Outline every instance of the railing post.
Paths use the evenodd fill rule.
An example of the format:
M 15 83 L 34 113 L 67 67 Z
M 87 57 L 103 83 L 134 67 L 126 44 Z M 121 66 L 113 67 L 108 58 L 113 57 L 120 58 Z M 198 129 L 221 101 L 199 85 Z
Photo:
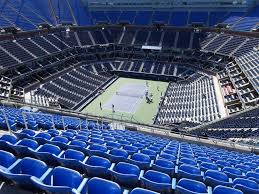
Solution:
M 11 128 L 7 117 L 6 113 L 2 108 L 1 111 L 2 112 L 6 122 L 9 133 L 11 134 Z
M 24 124 L 26 129 L 28 129 L 28 127 L 26 118 L 26 114 L 27 113 L 23 112 L 22 113 Z
M 66 128 L 65 125 L 64 116 L 61 116 L 62 118 L 63 130 L 67 129 Z

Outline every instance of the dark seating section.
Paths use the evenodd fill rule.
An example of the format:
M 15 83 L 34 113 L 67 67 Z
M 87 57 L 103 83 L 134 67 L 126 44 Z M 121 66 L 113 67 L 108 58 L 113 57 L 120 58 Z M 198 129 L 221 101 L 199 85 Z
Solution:
M 83 67 L 83 66 L 70 71 L 62 76 L 47 83 L 37 90 L 36 94 L 39 95 L 49 97 L 57 97 L 59 102 L 64 106 L 68 108 L 72 108 L 81 101 L 88 97 L 89 95 L 108 80 L 112 76 L 104 72 L 100 72 L 98 75 L 91 71 L 89 67 Z
M 12 184 L 11 191 L 19 192 L 21 187 L 26 190 L 35 192 L 62 193 L 119 194 L 126 192 L 133 194 L 144 193 L 148 194 L 192 193 L 212 194 L 235 193 L 259 193 L 258 155 L 251 153 L 244 153 L 232 151 L 217 147 L 194 144 L 167 138 L 148 135 L 133 131 L 117 129 L 112 129 L 109 123 L 98 124 L 94 121 L 72 117 L 62 117 L 62 115 L 25 112 L 22 109 L 3 107 L 8 119 L 14 123 L 13 130 L 17 130 L 18 126 L 25 127 L 23 115 L 28 118 L 27 123 L 30 129 L 24 129 L 14 132 L 14 135 L 5 134 L 0 137 L 0 163 L 1 167 L 0 174 L 4 179 L 8 180 L 7 184 Z M 1 122 L 1 129 L 7 129 L 6 125 Z
M 186 81 L 175 83 L 171 83 L 168 88 L 162 105 L 157 116 L 156 123 L 160 124 L 173 123 L 180 123 L 184 121 L 201 122 L 212 121 L 221 117 L 216 96 L 214 85 L 212 77 L 199 75 L 198 78 L 191 81 Z

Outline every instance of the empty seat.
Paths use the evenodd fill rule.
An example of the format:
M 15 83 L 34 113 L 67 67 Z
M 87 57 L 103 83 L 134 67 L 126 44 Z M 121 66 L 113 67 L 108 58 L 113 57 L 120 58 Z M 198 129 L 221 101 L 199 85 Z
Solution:
M 0 170 L 6 170 L 6 168 L 10 167 L 16 160 L 15 156 L 13 154 L 6 151 L 0 150 Z
M 140 188 L 136 188 L 134 189 L 129 193 L 132 194 L 159 194 L 157 192 L 151 191 L 146 189 Z
M 239 190 L 232 188 L 224 186 L 218 186 L 214 188 L 213 193 L 214 194 L 226 194 L 224 193 L 229 194 L 243 194 L 243 192 Z
M 205 172 L 204 179 L 204 183 L 207 185 L 212 187 L 213 188 L 219 185 L 227 186 L 231 187 L 232 185 L 233 184 L 229 182 L 229 178 L 228 177 L 225 173 L 215 170 L 208 170 Z
M 102 177 L 104 178 L 108 176 L 109 175 L 108 171 L 109 167 L 110 169 L 111 163 L 108 159 L 97 156 L 90 156 L 92 157 L 88 158 L 84 166 L 85 170 L 86 168 L 87 174 L 88 176 L 92 177 L 96 176 L 97 177 Z
M 248 176 L 248 179 L 252 180 L 258 183 L 259 185 L 259 173 L 253 172 L 248 172 L 246 175 L 247 178 Z
M 107 156 L 106 155 L 106 153 L 108 150 L 106 146 L 96 144 L 92 144 L 88 149 L 89 155 L 95 155 L 103 157 Z
M 218 170 L 218 166 L 213 163 L 203 162 L 200 164 L 200 170 L 204 172 L 206 172 L 208 170 Z
M 128 156 L 127 150 L 126 152 L 124 149 L 122 149 L 115 148 L 111 150 L 107 155 L 107 156 L 112 163 L 116 163 L 126 161 Z
M 203 181 L 203 177 L 202 177 L 200 169 L 196 167 L 189 165 L 181 165 L 179 168 L 177 176 L 178 179 L 185 178 L 194 180 L 199 181 Z
M 33 176 L 39 178 L 43 176 L 47 171 L 48 170 L 48 166 L 43 162 L 39 160 L 27 157 L 24 158 L 16 163 L 12 167 L 5 170 L 1 171 L 0 172 L 1 175 L 14 183 L 27 188 L 27 189 L 31 189 L 32 185 L 31 178 Z
M 125 150 L 130 154 L 128 155 L 133 155 L 133 154 L 138 152 L 138 148 L 136 146 L 126 145 L 124 146 L 124 150 Z
M 157 171 L 165 173 L 171 176 L 174 176 L 175 168 L 175 167 L 174 163 L 163 159 L 157 159 L 152 166 L 152 169 Z
M 89 180 L 87 185 L 89 186 L 87 188 L 88 192 L 86 193 L 91 194 L 121 194 L 122 192 L 122 190 L 118 184 L 114 182 L 99 178 L 95 177 Z
M 84 179 L 78 172 L 71 169 L 66 168 L 62 167 L 55 167 L 43 180 L 35 177 L 32 177 L 31 179 L 34 185 L 38 188 L 47 192 L 52 193 L 86 193 L 86 185 L 87 179 Z
M 184 178 L 178 182 L 176 187 L 175 194 L 207 194 L 206 185 L 205 187 L 204 183 L 197 181 Z M 221 194 L 223 194 L 222 192 Z
M 60 157 L 55 156 L 58 163 L 62 166 L 76 170 L 80 172 L 83 172 L 83 164 L 82 162 L 84 161 L 85 157 L 84 153 L 81 152 L 76 150 L 70 149 L 68 149 L 59 156 Z
M 255 181 L 247 179 L 241 178 L 236 178 L 233 182 L 234 188 L 240 190 L 245 194 L 258 194 L 259 192 L 258 184 Z
M 148 155 L 139 153 L 135 153 L 135 155 L 134 153 L 130 159 L 128 159 L 129 162 L 138 166 L 139 166 L 140 169 L 148 169 L 150 166 L 151 159 L 150 158 Z
M 142 187 L 143 187 L 147 189 L 162 193 L 168 193 L 172 192 L 171 177 L 167 174 L 152 170 L 148 170 L 141 178 L 141 183 Z
M 245 177 L 243 176 L 241 171 L 235 168 L 231 167 L 225 167 L 221 170 L 228 175 L 228 177 L 233 179 L 237 178 L 241 178 Z
M 13 153 L 14 153 L 20 156 L 31 156 L 33 151 L 35 151 L 39 146 L 37 142 L 37 141 L 30 139 L 24 138 L 26 139 L 23 139 L 17 142 L 16 144 L 12 145 L 11 146 L 11 147 L 13 151 Z
M 140 171 L 139 167 L 133 164 L 131 164 L 123 162 L 119 162 L 112 170 L 109 170 L 112 176 L 113 180 L 121 185 L 125 186 L 126 187 L 136 187 L 138 184 L 138 179 L 140 172 Z

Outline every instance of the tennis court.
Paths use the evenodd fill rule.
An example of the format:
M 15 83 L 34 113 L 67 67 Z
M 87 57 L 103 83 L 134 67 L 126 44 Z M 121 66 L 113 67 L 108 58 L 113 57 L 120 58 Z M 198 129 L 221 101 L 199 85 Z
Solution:
M 84 108 L 82 112 L 94 114 L 98 116 L 103 116 L 113 118 L 122 118 L 122 116 L 126 120 L 133 117 L 135 121 L 148 124 L 152 124 L 158 109 L 161 95 L 165 95 L 164 94 L 168 85 L 169 84 L 165 82 L 151 81 L 137 79 L 123 78 L 119 78 L 100 95 Z M 146 90 L 153 95 L 153 103 L 147 103 L 145 98 L 145 94 Z M 114 106 L 115 112 L 113 112 L 112 107 L 112 103 Z M 101 102 L 102 107 L 99 106 Z
M 136 112 L 140 103 L 145 95 L 145 93 L 148 89 L 145 84 L 141 83 L 128 83 L 130 84 L 126 84 L 120 87 L 110 99 L 104 104 L 103 108 L 106 109 L 112 110 L 113 108 L 111 107 L 115 106 L 114 107 L 115 112 L 121 112 L 132 113 L 132 114 Z

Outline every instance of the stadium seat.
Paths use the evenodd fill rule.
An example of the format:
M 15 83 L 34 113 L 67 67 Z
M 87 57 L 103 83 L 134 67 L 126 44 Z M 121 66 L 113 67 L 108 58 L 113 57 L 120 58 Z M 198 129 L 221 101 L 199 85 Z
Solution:
M 157 192 L 151 191 L 146 189 L 140 188 L 136 188 L 134 189 L 129 193 L 132 194 L 159 194 Z
M 88 194 L 120 194 L 122 193 L 122 189 L 121 188 L 118 184 L 111 181 L 110 181 L 103 179 L 95 177 L 89 180 L 87 184 L 88 186 L 87 185 Z
M 218 166 L 213 163 L 203 162 L 200 164 L 200 170 L 204 172 L 206 172 L 208 170 L 218 170 Z
M 61 150 L 58 146 L 50 144 L 45 144 L 40 146 L 34 151 L 30 151 L 33 156 L 34 157 L 40 160 L 45 162 L 47 164 L 52 166 L 56 166 L 60 164 L 56 161 L 56 156 L 59 156 L 60 152 L 61 154 Z
M 140 152 L 149 156 L 151 160 L 155 160 L 156 156 L 157 156 L 157 152 L 152 150 L 149 150 L 149 147 L 148 149 L 144 149 Z
M 142 187 L 146 188 L 147 189 L 155 191 L 161 193 L 168 193 L 172 192 L 172 188 L 171 181 L 172 183 L 170 176 L 168 175 L 167 174 L 152 170 L 148 170 L 148 171 L 144 173 L 143 177 L 139 178 L 141 179 L 141 183 Z
M 222 193 L 231 194 L 243 194 L 243 192 L 239 190 L 232 188 L 224 186 L 216 186 L 213 190 L 213 194 L 224 194 Z
M 124 147 L 124 151 L 125 150 L 130 154 L 128 155 L 133 155 L 133 154 L 138 152 L 138 148 L 134 146 L 129 145 L 125 145 Z
M 179 163 L 180 165 L 185 164 L 190 165 L 197 166 L 197 164 L 195 160 L 187 158 L 181 158 L 179 161 Z
M 213 188 L 219 185 L 221 185 L 231 187 L 233 185 L 229 180 L 228 176 L 224 173 L 216 170 L 207 170 L 204 175 L 204 183 L 207 185 L 212 187 Z
M 123 186 L 132 188 L 138 186 L 138 182 L 139 182 L 138 178 L 140 173 L 140 171 L 139 167 L 133 164 L 131 164 L 123 162 L 120 162 L 111 170 L 108 171 L 111 173 L 113 180 Z
M 16 136 L 5 134 L 1 136 L 0 139 L 0 149 L 7 151 L 12 152 L 11 145 L 15 144 L 18 140 Z
M 78 172 L 71 169 L 66 168 L 62 167 L 55 167 L 44 179 L 40 179 L 35 177 L 31 177 L 31 179 L 34 185 L 41 190 L 51 193 L 71 193 L 75 194 L 82 193 L 86 193 L 86 185 L 87 179 L 84 179 Z
M 70 168 L 82 173 L 84 172 L 83 163 L 84 159 L 86 158 L 84 154 L 84 153 L 81 152 L 76 150 L 70 149 L 68 149 L 65 151 L 59 156 L 58 157 L 54 155 L 54 156 L 59 164 L 62 166 L 67 167 L 65 168 Z
M 111 164 L 111 163 L 108 159 L 97 156 L 90 156 L 85 163 L 84 167 L 87 172 L 87 175 L 91 177 L 100 177 L 105 178 L 109 176 L 108 169 L 110 168 Z
M 102 145 L 97 144 L 93 144 L 91 145 L 90 145 L 88 149 L 89 155 L 96 155 L 101 157 L 105 157 L 106 156 L 106 152 L 108 151 L 107 147 Z
M 127 151 L 126 151 L 123 149 L 113 148 L 115 149 L 110 150 L 109 154 L 108 152 L 107 154 L 107 158 L 109 158 L 109 160 L 113 163 L 123 162 L 127 160 L 128 155 Z
M 228 177 L 233 179 L 238 178 L 243 178 L 244 176 L 241 171 L 235 168 L 231 167 L 225 167 L 221 170 L 226 174 L 227 174 Z
M 16 160 L 15 156 L 13 154 L 6 151 L 0 150 L 0 170 L 6 170 L 6 168 L 9 168 Z
M 236 178 L 235 180 L 234 178 L 233 184 L 235 189 L 241 190 L 244 194 L 257 194 L 259 193 L 259 189 L 258 185 L 255 181 L 247 179 L 241 178 Z
M 128 159 L 129 162 L 136 165 L 141 169 L 149 169 L 151 160 L 149 156 L 145 154 L 137 153 L 136 153 L 132 155 L 130 159 Z
M 48 166 L 43 162 L 39 160 L 27 157 L 24 158 L 20 160 L 19 160 L 11 167 L 5 170 L 1 170 L 0 172 L 1 176 L 2 176 L 20 186 L 26 187 L 27 189 L 31 189 L 31 188 L 33 185 L 31 181 L 31 177 L 33 176 L 34 177 L 40 178 L 45 175 L 44 174 L 48 173 Z
M 259 185 L 259 173 L 253 172 L 248 172 L 247 174 L 246 172 L 246 177 L 248 177 L 248 179 L 252 180 L 258 183 Z
M 39 144 L 41 145 L 46 143 L 50 140 L 52 136 L 48 133 L 44 132 L 40 132 L 34 136 L 34 138 L 38 143 Z
M 196 167 L 189 165 L 188 165 L 185 164 L 180 166 L 177 174 L 177 178 L 178 180 L 184 178 L 190 179 L 198 181 L 203 181 L 203 177 L 202 177 L 200 169 Z
M 182 178 L 184 179 L 179 180 L 176 187 L 175 194 L 207 194 L 207 190 L 205 185 L 204 184 L 204 183 L 193 180 Z M 222 192 L 221 194 L 223 194 Z
M 152 165 L 152 169 L 156 171 L 162 172 L 167 174 L 173 177 L 175 172 L 175 167 L 174 163 L 163 159 L 157 159 Z
M 13 153 L 15 153 L 17 155 L 25 157 L 26 156 L 30 156 L 32 155 L 31 152 L 35 151 L 39 146 L 37 142 L 37 141 L 30 139 L 25 138 L 19 141 L 15 144 L 14 145 L 10 145 L 13 151 Z
M 36 133 L 32 130 L 30 129 L 23 129 L 19 132 L 14 132 L 15 136 L 19 139 L 28 138 L 33 138 L 31 137 L 35 136 Z

